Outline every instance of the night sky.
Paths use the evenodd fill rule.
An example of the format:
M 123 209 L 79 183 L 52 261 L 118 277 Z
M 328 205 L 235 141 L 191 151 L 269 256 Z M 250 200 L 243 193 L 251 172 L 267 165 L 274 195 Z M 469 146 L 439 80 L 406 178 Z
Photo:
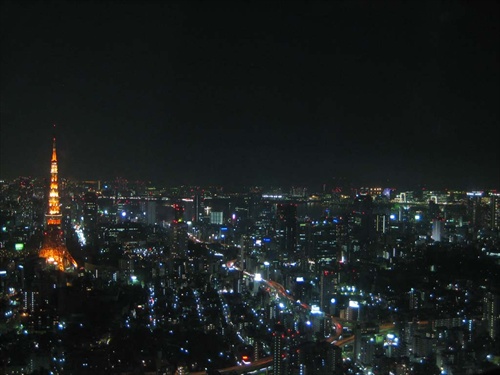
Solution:
M 317 186 L 344 178 L 357 184 L 411 188 L 423 185 L 433 188 L 500 188 L 500 58 L 499 1 L 427 1 L 223 1 L 135 1 L 1 1 L 1 101 L 0 178 L 23 176 L 48 177 L 50 171 L 51 137 L 56 124 L 61 177 L 81 179 L 141 179 L 168 184 L 288 184 Z

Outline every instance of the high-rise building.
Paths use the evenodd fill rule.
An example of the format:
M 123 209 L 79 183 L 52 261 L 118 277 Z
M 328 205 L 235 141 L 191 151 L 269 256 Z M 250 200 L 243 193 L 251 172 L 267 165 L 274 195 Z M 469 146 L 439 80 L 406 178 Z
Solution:
M 420 291 L 413 288 L 412 287 L 409 293 L 409 309 L 412 310 L 417 310 L 421 308 L 422 306 L 424 293 Z
M 171 252 L 174 257 L 184 257 L 187 255 L 188 239 L 188 225 L 183 222 L 178 222 L 174 221 L 171 225 L 172 235 Z
M 15 222 L 19 225 L 33 225 L 35 217 L 35 209 L 33 200 L 34 190 L 33 182 L 29 179 L 24 177 L 20 177 L 18 181 L 17 188 L 17 198 L 19 209 L 15 211 Z
M 303 272 L 307 271 L 308 265 L 307 259 L 309 259 L 311 255 L 313 246 L 312 235 L 312 224 L 309 220 L 304 222 L 302 222 L 298 225 L 297 246 L 297 253 L 301 259 L 301 269 Z
M 275 330 L 273 333 L 273 342 L 272 346 L 273 360 L 273 375 L 280 375 L 284 374 L 284 362 L 283 355 L 284 357 L 285 335 L 285 331 L 284 326 L 280 324 L 276 324 Z
M 210 222 L 211 224 L 222 225 L 223 223 L 223 212 L 219 211 L 214 211 L 210 212 Z
M 184 212 L 185 210 L 183 206 L 179 204 L 175 204 L 173 205 L 174 211 L 174 221 L 179 222 L 183 222 L 184 220 Z
M 277 225 L 276 232 L 279 245 L 280 253 L 283 259 L 294 256 L 297 248 L 297 228 L 298 224 L 297 219 L 297 205 L 291 203 L 287 204 L 281 203 L 277 205 L 277 210 L 276 214 L 277 218 Z
M 332 345 L 329 354 L 329 360 L 331 357 L 331 361 L 333 368 L 333 374 L 335 375 L 339 375 L 343 374 L 343 363 L 342 352 L 342 348 L 336 345 Z
M 313 227 L 312 231 L 313 253 L 316 262 L 320 262 L 329 263 L 336 260 L 337 258 L 336 241 L 337 243 L 337 225 L 333 221 L 329 220 L 321 222 Z
M 188 227 L 187 223 L 185 223 L 183 218 L 184 208 L 183 206 L 178 204 L 173 204 L 174 212 L 174 219 L 170 225 L 171 229 L 171 250 L 172 256 L 179 258 L 183 258 L 187 256 L 188 238 Z
M 78 265 L 73 258 L 66 247 L 61 226 L 62 216 L 60 210 L 59 195 L 58 172 L 58 165 L 56 149 L 56 140 L 54 136 L 53 141 L 51 164 L 51 175 L 48 204 L 48 210 L 46 216 L 46 227 L 44 234 L 42 246 L 39 253 L 39 257 L 44 258 L 48 264 L 51 264 L 61 271 L 73 270 Z
M 373 199 L 371 195 L 365 194 L 360 194 L 355 197 L 353 204 L 352 221 L 352 232 L 355 238 L 360 241 L 364 241 L 369 240 L 373 238 L 375 234 L 375 230 L 373 214 Z
M 342 367 L 342 349 L 325 341 L 306 341 L 294 346 L 289 352 L 288 374 L 298 374 L 339 375 L 343 374 Z
M 98 198 L 96 193 L 92 192 L 86 192 L 83 197 L 83 221 L 87 243 L 93 243 L 97 236 L 98 207 Z
M 490 199 L 490 227 L 493 229 L 500 229 L 500 194 L 497 193 L 496 195 L 492 195 Z
M 359 362 L 364 365 L 368 365 L 372 363 L 375 355 L 375 338 L 371 335 L 361 335 L 358 359 Z
M 329 311 L 332 304 L 332 300 L 336 285 L 336 273 L 334 269 L 330 267 L 324 267 L 321 274 L 320 279 L 320 307 L 321 311 Z
M 485 295 L 483 299 L 483 319 L 486 323 L 486 328 L 489 335 L 494 340 L 498 339 L 499 334 L 500 322 L 500 295 L 494 292 L 488 291 Z
M 149 225 L 155 225 L 157 222 L 157 202 L 155 201 L 147 201 L 146 204 L 146 223 Z
M 435 333 L 426 331 L 416 331 L 413 337 L 413 355 L 416 357 L 425 357 L 431 355 L 436 352 L 436 337 Z
M 484 191 L 473 191 L 471 192 L 467 192 L 467 200 L 468 204 L 467 207 L 468 215 L 472 223 L 471 223 L 474 230 L 478 230 L 484 226 L 486 221 L 486 217 L 488 213 L 488 207 L 483 203 Z
M 436 242 L 439 242 L 443 240 L 444 222 L 444 221 L 445 220 L 437 218 L 439 219 L 433 219 L 432 222 L 432 234 L 431 238 Z

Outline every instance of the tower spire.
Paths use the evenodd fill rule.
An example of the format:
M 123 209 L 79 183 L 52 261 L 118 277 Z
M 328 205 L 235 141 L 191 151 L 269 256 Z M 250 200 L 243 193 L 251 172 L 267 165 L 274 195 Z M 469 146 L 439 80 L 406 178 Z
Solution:
M 58 167 L 56 145 L 56 138 L 54 134 L 52 141 L 52 147 L 51 168 L 50 172 L 51 176 L 50 182 L 48 202 L 48 210 L 46 214 L 46 221 L 47 225 L 42 246 L 39 253 L 39 256 L 46 259 L 47 263 L 56 266 L 60 271 L 65 271 L 69 268 L 76 268 L 77 264 L 66 247 L 63 236 L 63 231 L 61 230 L 62 216 L 60 209 L 60 205 L 58 185 Z
M 52 156 L 51 161 L 54 162 L 54 161 L 57 162 L 56 144 L 56 139 L 54 135 L 53 139 Z
M 57 161 L 56 146 L 56 132 L 55 134 L 56 128 L 56 124 L 53 124 L 53 128 L 52 147 L 52 158 L 51 160 L 52 162 Z
M 51 162 L 51 177 L 49 195 L 49 204 L 48 211 L 46 215 L 48 225 L 54 225 L 61 226 L 61 216 L 59 204 L 58 179 L 58 165 L 57 160 L 56 141 L 55 134 L 53 137 L 53 142 Z

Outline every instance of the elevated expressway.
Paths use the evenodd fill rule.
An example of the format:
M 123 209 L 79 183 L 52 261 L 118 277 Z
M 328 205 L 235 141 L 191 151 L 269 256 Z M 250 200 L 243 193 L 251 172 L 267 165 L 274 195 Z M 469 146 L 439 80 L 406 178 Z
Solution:
M 272 365 L 273 357 L 269 356 L 253 362 L 247 365 L 239 365 L 217 370 L 222 374 L 228 373 L 237 374 L 244 374 L 249 373 L 270 367 Z M 311 306 L 304 303 L 296 301 L 286 290 L 283 286 L 275 281 L 271 280 L 260 279 L 259 282 L 263 283 L 271 290 L 277 293 L 282 297 L 287 299 L 294 304 L 301 307 L 306 310 L 311 311 Z M 324 314 L 331 319 L 333 324 L 335 327 L 335 334 L 325 339 L 326 342 L 342 347 L 351 343 L 356 339 L 354 335 L 344 339 L 337 340 L 342 333 L 343 327 L 337 318 L 329 314 Z M 234 269 L 241 272 L 245 275 L 251 278 L 255 278 L 255 275 L 239 268 L 236 264 L 236 260 L 231 260 L 225 264 L 230 269 Z M 389 331 L 394 328 L 394 323 L 385 323 L 379 326 L 380 332 Z M 201 372 L 192 372 L 191 375 L 206 375 L 205 371 Z
M 253 362 L 247 365 L 240 365 L 229 367 L 230 368 L 219 369 L 218 372 L 223 373 L 232 373 L 241 374 L 248 373 L 272 366 L 273 356 L 269 356 Z M 283 298 L 285 298 L 297 306 L 301 306 L 305 310 L 311 311 L 311 306 L 301 302 L 296 301 L 286 290 L 282 285 L 272 280 L 259 279 L 259 281 L 265 284 L 269 289 L 278 294 Z M 329 314 L 324 314 L 331 319 L 333 324 L 335 327 L 335 334 L 329 337 L 327 341 L 332 343 L 341 335 L 343 328 L 337 318 Z M 255 278 L 255 275 L 239 268 L 236 264 L 236 260 L 231 260 L 225 264 L 229 269 L 233 269 L 241 272 L 245 275 L 253 279 Z M 192 375 L 205 375 L 207 372 L 193 372 Z
M 312 310 L 311 306 L 296 300 L 292 295 L 290 295 L 282 285 L 275 281 L 271 280 L 260 279 L 259 281 L 265 284 L 269 288 L 280 295 L 280 296 L 289 300 L 293 304 L 300 306 L 304 309 L 310 311 Z M 336 331 L 334 338 L 341 335 L 343 328 L 337 318 L 329 314 L 324 314 L 331 319 Z M 228 261 L 226 265 L 230 270 L 231 268 L 241 272 L 245 275 L 251 278 L 255 278 L 255 275 L 244 270 L 242 270 L 236 266 L 236 260 Z

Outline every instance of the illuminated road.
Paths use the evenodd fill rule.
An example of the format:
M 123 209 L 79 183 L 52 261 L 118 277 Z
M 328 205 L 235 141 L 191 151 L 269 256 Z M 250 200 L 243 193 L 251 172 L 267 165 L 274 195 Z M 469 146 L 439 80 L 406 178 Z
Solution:
M 218 370 L 221 373 L 235 372 L 239 374 L 247 373 L 272 366 L 272 356 L 271 356 L 252 362 L 251 364 L 234 366 Z M 262 282 L 272 290 L 277 293 L 282 297 L 287 299 L 295 305 L 301 307 L 306 310 L 311 311 L 311 307 L 305 303 L 297 302 L 285 289 L 281 284 L 271 280 L 260 279 L 259 282 Z M 330 317 L 336 329 L 335 334 L 327 339 L 328 342 L 333 342 L 342 332 L 343 328 L 336 318 L 328 314 L 324 314 L 329 317 Z M 227 269 L 234 269 L 241 272 L 245 275 L 254 279 L 255 275 L 239 268 L 235 264 L 237 260 L 232 260 L 226 263 Z M 203 375 L 207 372 L 193 372 L 192 375 Z
M 311 306 L 296 300 L 293 296 L 289 294 L 283 286 L 275 281 L 271 280 L 260 279 L 259 281 L 265 283 L 268 287 L 287 299 L 294 304 L 300 306 L 304 309 L 310 311 L 312 310 Z M 239 269 L 235 264 L 237 260 L 231 260 L 226 263 L 227 269 L 234 269 L 243 272 L 247 277 L 255 278 L 255 275 L 248 272 L 244 270 Z M 343 328 L 337 318 L 329 314 L 323 313 L 331 319 L 336 328 L 336 337 L 340 336 L 342 332 Z
M 272 356 L 263 358 L 246 365 L 239 365 L 217 370 L 221 373 L 228 373 L 233 372 L 237 374 L 242 374 L 252 372 L 272 366 Z M 271 280 L 260 279 L 259 281 L 264 283 L 272 290 L 296 305 L 300 306 L 305 309 L 311 311 L 311 307 L 304 303 L 296 301 L 286 290 L 281 284 Z M 332 322 L 336 328 L 335 334 L 324 340 L 337 346 L 342 347 L 353 342 L 355 338 L 354 335 L 350 337 L 339 340 L 336 340 L 342 333 L 343 328 L 338 319 L 329 314 L 324 314 L 332 319 Z M 225 264 L 230 269 L 234 269 L 243 273 L 247 276 L 253 278 L 256 276 L 235 266 L 236 260 L 231 260 Z M 380 325 L 380 332 L 390 330 L 394 328 L 394 323 L 387 323 Z M 205 371 L 200 372 L 192 372 L 191 375 L 206 375 Z
M 355 339 L 355 334 L 351 336 L 337 341 L 333 341 L 334 344 L 340 347 L 342 347 L 353 342 Z M 394 323 L 386 323 L 379 326 L 379 332 L 389 331 L 393 329 L 394 329 Z

